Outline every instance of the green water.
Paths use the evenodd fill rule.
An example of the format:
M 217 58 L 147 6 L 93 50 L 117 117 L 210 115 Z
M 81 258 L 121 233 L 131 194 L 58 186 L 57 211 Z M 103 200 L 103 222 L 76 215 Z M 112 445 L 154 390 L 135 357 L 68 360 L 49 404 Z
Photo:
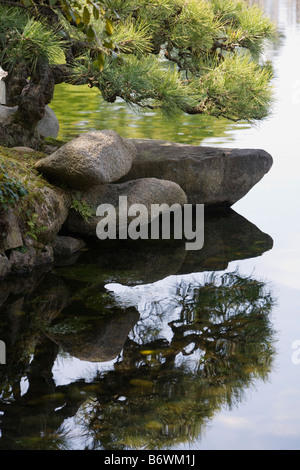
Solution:
M 56 87 L 53 101 L 51 105 L 55 111 L 60 123 L 60 131 L 58 137 L 63 140 L 69 140 L 82 133 L 92 130 L 112 129 L 126 138 L 146 138 L 167 140 L 198 145 L 206 138 L 214 138 L 216 143 L 221 143 L 229 137 L 231 131 L 238 128 L 245 129 L 250 127 L 247 123 L 234 124 L 227 120 L 221 118 L 217 119 L 207 116 L 195 116 L 183 115 L 178 117 L 175 122 L 165 119 L 160 112 L 146 112 L 130 108 L 121 100 L 111 104 L 104 101 L 99 92 L 86 86 L 75 87 L 67 84 L 61 84 Z
M 297 56 L 300 46 L 300 3 L 296 0 L 260 2 L 277 19 L 283 35 L 281 44 L 267 49 L 275 69 L 275 107 L 269 119 L 257 126 L 193 116 L 183 116 L 175 122 L 167 122 L 158 114 L 138 114 L 119 103 L 108 105 L 92 90 L 59 85 L 52 106 L 60 121 L 60 138 L 65 140 L 92 129 L 113 129 L 125 137 L 163 139 L 186 143 L 264 149 L 273 155 L 274 165 L 268 175 L 226 214 L 205 215 L 205 247 L 197 252 L 188 252 L 180 241 L 116 242 L 93 244 L 72 257 L 57 260 L 52 269 L 35 272 L 31 276 L 8 279 L 0 283 L 0 339 L 6 344 L 6 364 L 0 364 L 0 449 L 181 449 L 194 451 L 206 449 L 300 449 L 300 381 L 297 345 L 300 337 L 299 243 L 300 239 L 299 188 L 299 95 L 300 71 Z

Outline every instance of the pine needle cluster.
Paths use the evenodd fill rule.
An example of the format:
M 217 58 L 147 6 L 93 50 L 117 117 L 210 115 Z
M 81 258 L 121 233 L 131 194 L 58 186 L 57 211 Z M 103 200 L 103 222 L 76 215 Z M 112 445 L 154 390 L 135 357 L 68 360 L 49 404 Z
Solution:
M 10 73 L 22 64 L 27 68 L 28 74 L 28 78 L 34 79 L 38 66 L 42 63 L 54 64 L 64 60 L 65 48 L 65 44 L 61 37 L 47 26 L 44 21 L 38 21 L 25 12 L 21 12 L 16 8 L 9 8 L 0 5 L 0 63 L 3 69 Z
M 55 11 L 56 19 L 54 25 L 41 15 L 33 15 L 31 10 L 1 7 L 0 42 L 0 65 L 11 72 L 21 61 L 25 62 L 29 75 L 34 75 L 39 63 L 60 64 L 63 77 L 59 81 L 67 81 L 74 84 L 85 83 L 100 90 L 104 99 L 113 103 L 118 97 L 136 108 L 161 109 L 166 116 L 173 117 L 182 112 L 193 114 L 204 114 L 236 120 L 242 119 L 250 121 L 262 119 L 268 115 L 272 101 L 272 74 L 269 67 L 262 60 L 262 52 L 266 41 L 271 40 L 275 33 L 274 25 L 257 6 L 251 6 L 244 0 L 106 0 L 97 1 L 85 0 L 73 2 L 68 14 L 56 6 L 65 3 L 57 0 L 48 9 Z M 29 0 L 29 4 L 37 8 L 33 0 Z

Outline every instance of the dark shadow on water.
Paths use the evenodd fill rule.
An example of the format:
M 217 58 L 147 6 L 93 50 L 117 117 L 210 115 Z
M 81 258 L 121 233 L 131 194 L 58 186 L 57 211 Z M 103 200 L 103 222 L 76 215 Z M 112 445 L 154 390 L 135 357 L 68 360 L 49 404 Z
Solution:
M 259 256 L 273 247 L 273 240 L 269 235 L 262 232 L 253 224 L 230 208 L 222 213 L 210 211 L 205 215 L 204 226 L 204 247 L 200 250 L 186 250 L 186 240 L 109 240 L 101 241 L 89 240 L 90 249 L 79 256 L 73 267 L 62 267 L 57 271 L 60 275 L 77 279 L 91 278 L 101 280 L 106 283 L 115 281 L 129 285 L 152 283 L 170 275 L 209 271 L 222 270 L 226 269 L 231 261 L 247 259 Z M 67 264 L 67 260 L 63 261 Z
M 76 259 L 60 260 L 53 271 L 3 281 L 0 285 L 0 339 L 6 343 L 7 364 L 0 367 L 0 449 L 53 449 L 76 448 L 107 449 L 159 449 L 190 442 L 200 437 L 207 424 L 223 406 L 238 406 L 243 398 L 244 392 L 258 380 L 267 380 L 274 356 L 274 333 L 269 317 L 273 304 L 272 292 L 265 283 L 237 272 L 221 274 L 231 261 L 262 255 L 264 251 L 272 248 L 272 239 L 231 210 L 226 216 L 211 215 L 206 220 L 205 247 L 197 253 L 186 252 L 183 244 L 176 241 L 151 243 L 105 243 L 79 253 Z M 172 274 L 183 274 L 203 272 L 203 281 L 195 281 L 189 276 L 176 276 L 167 302 L 162 303 L 149 300 L 146 307 L 126 306 L 104 287 L 112 281 L 125 284 L 129 290 L 139 288 Z M 66 356 L 85 362 L 86 370 L 79 378 L 72 378 L 62 364 Z M 91 372 L 89 364 L 101 364 L 113 360 L 106 371 Z M 58 368 L 65 379 L 59 385 L 55 372 Z

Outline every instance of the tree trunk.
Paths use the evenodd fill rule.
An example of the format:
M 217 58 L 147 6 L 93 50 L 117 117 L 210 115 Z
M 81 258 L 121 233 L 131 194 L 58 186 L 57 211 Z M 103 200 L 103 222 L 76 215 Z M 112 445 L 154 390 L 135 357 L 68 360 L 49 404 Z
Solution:
M 42 147 L 43 142 L 43 138 L 36 129 L 39 121 L 44 117 L 45 111 L 45 106 L 50 103 L 53 97 L 55 80 L 50 67 L 47 65 L 39 67 L 33 79 L 28 80 L 28 73 L 25 67 L 21 66 L 13 71 L 5 80 L 7 88 L 7 106 L 18 106 L 17 111 L 0 124 L 0 145 L 9 147 L 16 146 L 28 146 L 38 150 Z

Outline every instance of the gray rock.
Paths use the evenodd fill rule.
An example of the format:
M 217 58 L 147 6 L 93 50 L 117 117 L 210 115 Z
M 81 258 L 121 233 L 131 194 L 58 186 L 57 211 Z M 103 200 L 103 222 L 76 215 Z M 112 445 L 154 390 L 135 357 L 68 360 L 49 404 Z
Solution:
M 22 274 L 31 272 L 35 268 L 39 266 L 48 265 L 52 263 L 54 259 L 53 249 L 49 244 L 40 249 L 35 248 L 32 246 L 26 247 L 26 251 L 20 251 L 12 250 L 10 254 L 9 259 L 11 267 L 11 273 L 16 274 Z
M 0 279 L 4 279 L 9 273 L 11 269 L 11 265 L 8 259 L 5 254 L 1 254 L 0 252 Z
M 4 81 L 3 80 L 8 74 L 8 72 L 3 70 L 1 66 L 0 67 L 0 104 L 6 105 L 6 86 Z
M 59 122 L 53 110 L 48 106 L 46 106 L 45 109 L 45 113 L 44 117 L 40 120 L 37 126 L 37 130 L 42 136 L 46 138 L 48 137 L 57 138 L 59 131 Z
M 53 247 L 43 249 L 52 242 L 57 235 L 67 218 L 70 206 L 72 201 L 70 192 L 54 187 L 41 178 L 34 172 L 28 171 L 25 177 L 27 194 L 12 205 L 2 207 L 2 213 L 0 219 L 0 253 L 7 254 L 8 250 L 12 250 L 9 260 L 11 268 L 15 272 L 30 272 L 37 265 L 42 265 L 52 262 Z M 13 160 L 14 170 L 17 176 L 22 179 L 24 167 L 19 164 L 17 160 Z M 6 259 L 1 259 L 0 277 L 5 277 L 9 272 Z M 52 255 L 46 254 L 52 250 Z M 8 166 L 9 168 L 10 159 L 8 159 Z
M 61 189 L 48 186 L 45 185 L 37 189 L 38 199 L 30 204 L 32 213 L 38 215 L 36 221 L 39 228 L 38 241 L 44 244 L 51 243 L 54 239 L 66 220 L 68 215 L 69 208 L 71 204 L 71 198 L 69 194 Z M 29 228 L 26 229 L 30 232 Z
M 66 191 L 53 187 L 32 172 L 27 174 L 26 188 L 29 192 L 25 198 L 21 198 L 14 206 L 9 206 L 6 210 L 2 210 L 2 214 L 0 220 L 0 252 L 3 252 L 30 244 L 32 242 L 47 244 L 52 242 L 67 219 L 69 208 L 71 204 L 71 195 Z M 15 162 L 16 171 L 20 171 L 18 174 L 22 175 L 21 171 Z
M 53 110 L 47 105 L 45 109 L 45 114 L 43 118 L 38 122 L 37 128 L 40 133 L 43 137 L 48 137 L 57 138 L 59 130 L 59 123 L 55 114 Z M 0 105 L 0 123 L 4 121 L 14 114 L 18 108 L 17 106 L 13 107 L 9 107 Z
M 83 240 L 67 236 L 56 236 L 52 244 L 52 246 L 54 250 L 54 254 L 57 255 L 69 256 L 73 254 L 78 252 L 80 250 L 85 247 L 86 243 Z
M 30 147 L 20 146 L 15 146 L 17 147 L 12 147 L 11 150 L 13 150 L 24 153 L 34 153 L 37 151 L 35 150 Z
M 271 155 L 262 150 L 252 149 L 227 149 L 187 145 L 171 142 L 155 140 L 130 139 L 136 148 L 138 153 L 129 172 L 117 182 L 123 182 L 140 178 L 154 177 L 173 181 L 180 185 L 185 192 L 190 204 L 204 204 L 208 206 L 230 206 L 246 195 L 251 188 L 260 181 L 263 176 L 270 170 L 273 162 Z
M 0 123 L 6 120 L 7 119 L 16 112 L 18 108 L 17 106 L 13 107 L 3 106 L 5 105 L 0 105 Z
M 36 164 L 36 168 L 49 179 L 65 184 L 71 188 L 78 189 L 89 188 L 90 186 L 113 182 L 119 179 L 123 176 L 130 170 L 133 158 L 137 155 L 134 145 L 111 130 L 104 130 L 102 131 L 94 131 L 81 135 L 65 144 L 52 154 L 43 159 L 39 160 Z
M 6 89 L 5 84 L 4 82 L 0 80 L 0 104 L 5 105 L 6 103 Z
M 120 184 L 110 184 L 97 186 L 86 191 L 81 191 L 81 197 L 85 199 L 86 203 L 96 211 L 97 207 L 102 204 L 111 204 L 116 209 L 117 221 L 117 226 L 120 215 L 123 220 L 126 218 L 127 214 L 123 207 L 119 208 L 119 196 L 127 196 L 127 208 L 134 204 L 142 204 L 147 207 L 148 218 L 142 220 L 142 224 L 148 224 L 151 220 L 151 204 L 166 204 L 170 207 L 174 204 L 184 205 L 187 201 L 186 195 L 179 185 L 173 182 L 154 178 L 144 178 Z M 98 223 L 103 217 L 94 216 L 90 217 L 86 220 L 77 212 L 73 210 L 70 210 L 66 225 L 70 231 L 91 236 L 96 236 L 96 228 Z M 128 222 L 136 217 L 128 217 Z
M 1 219 L 2 235 L 0 239 L 0 247 L 1 251 L 5 251 L 11 249 L 19 247 L 23 245 L 23 239 L 19 224 L 18 216 L 16 214 L 13 209 L 9 209 L 1 214 Z

